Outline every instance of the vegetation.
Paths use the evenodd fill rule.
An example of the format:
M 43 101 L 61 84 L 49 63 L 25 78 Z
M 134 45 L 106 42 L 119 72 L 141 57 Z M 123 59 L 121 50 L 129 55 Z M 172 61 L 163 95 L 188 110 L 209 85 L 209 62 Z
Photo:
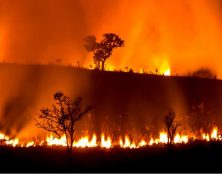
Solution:
M 86 44 L 84 45 L 87 51 L 92 52 L 93 52 L 94 56 L 93 57 L 96 68 L 103 70 L 105 69 L 105 62 L 112 54 L 113 49 L 118 47 L 122 47 L 124 45 L 124 41 L 117 35 L 112 33 L 107 33 L 103 35 L 103 39 L 99 42 L 98 43 L 95 36 L 87 36 L 85 39 Z
M 59 138 L 63 135 L 67 136 L 66 137 L 66 141 L 67 147 L 68 152 L 71 152 L 73 148 L 74 136 L 74 129 L 75 123 L 81 119 L 84 115 L 92 109 L 89 106 L 84 109 L 82 109 L 82 98 L 77 96 L 76 100 L 72 101 L 69 97 L 65 96 L 62 92 L 58 92 L 54 94 L 54 103 L 53 103 L 51 108 L 44 108 L 40 109 L 41 113 L 38 117 L 38 119 L 35 119 L 37 128 L 42 128 L 52 133 Z
M 194 77 L 203 78 L 216 79 L 216 75 L 210 70 L 206 68 L 202 68 L 192 73 L 193 78 Z

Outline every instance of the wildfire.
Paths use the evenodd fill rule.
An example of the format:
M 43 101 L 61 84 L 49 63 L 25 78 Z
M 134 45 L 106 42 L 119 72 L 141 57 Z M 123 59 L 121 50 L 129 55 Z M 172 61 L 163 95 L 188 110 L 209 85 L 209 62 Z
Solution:
M 164 72 L 164 76 L 170 76 L 171 75 L 171 71 L 172 70 L 168 69 Z
M 112 146 L 112 142 L 110 137 L 109 137 L 106 139 L 104 134 L 102 134 L 101 139 L 101 147 L 108 148 L 110 148 Z
M 168 141 L 167 133 L 165 132 L 160 132 L 160 136 L 159 139 L 156 140 L 157 143 L 165 143 L 165 145 Z
M 95 134 L 94 134 L 91 140 L 92 141 L 89 141 L 89 137 L 88 136 L 81 138 L 79 141 L 75 142 L 75 140 L 73 146 L 75 147 L 79 147 L 83 148 L 88 147 L 97 147 L 97 138 Z
M 68 145 L 66 143 L 66 138 L 64 134 L 61 138 L 57 138 L 53 137 L 52 133 L 50 136 L 46 138 L 47 145 L 53 146 L 52 145 L 64 146 Z
M 18 145 L 19 143 L 19 142 L 18 138 L 14 139 L 11 139 L 7 136 L 1 133 L 0 134 L 0 140 L 4 140 L 7 145 L 10 145 L 14 147 Z
M 208 134 L 204 133 L 202 135 L 202 139 L 206 141 L 215 140 L 221 140 L 218 135 L 218 128 L 216 127 L 214 127 L 211 133 L 212 134 Z
M 19 144 L 19 140 L 16 138 L 17 139 L 7 140 L 6 143 L 8 145 L 12 145 L 14 147 L 18 145 Z
M 143 147 L 147 145 L 147 142 L 145 140 L 141 140 L 138 146 L 141 147 Z
M 1 133 L 0 132 L 0 137 L 1 141 L 3 139 L 5 139 L 5 135 Z
M 211 135 L 211 139 L 217 140 L 218 138 L 218 129 L 219 128 L 215 127 L 212 132 Z
M 177 143 L 187 143 L 188 141 L 188 136 L 186 135 L 182 135 L 182 136 L 178 134 L 177 134 L 174 139 L 174 143 L 176 144 Z
M 26 145 L 26 147 L 29 147 L 34 146 L 34 141 L 30 141 L 32 142 L 28 142 Z
M 131 143 L 129 138 L 126 134 L 124 144 L 121 138 L 120 140 L 120 144 L 119 142 L 120 147 L 125 148 L 136 148 L 136 146 L 134 142 Z
M 149 145 L 153 145 L 154 143 L 154 139 L 152 137 L 149 142 Z
M 123 72 L 129 72 L 131 70 L 136 73 L 143 74 L 154 74 L 158 75 L 171 76 L 171 69 L 169 64 L 168 61 L 164 60 L 163 63 L 160 63 L 160 61 L 157 65 L 158 68 L 154 72 L 152 68 L 150 70 L 149 67 L 146 67 L 142 68 L 142 67 L 138 69 L 133 69 L 129 67 L 121 68 L 119 69 L 117 68 L 112 64 L 107 63 L 105 67 L 105 71 Z M 82 66 L 87 69 L 93 70 L 97 67 L 93 64 L 89 64 L 91 65 L 86 64 L 85 66 Z
M 87 148 L 85 147 L 91 148 L 95 147 L 108 148 L 106 149 L 111 148 L 115 146 L 119 146 L 121 148 L 129 148 L 131 149 L 138 148 L 150 145 L 161 144 L 167 144 L 168 142 L 168 137 L 166 132 L 162 131 L 161 131 L 158 138 L 152 138 L 152 137 L 148 140 L 147 141 L 144 137 L 139 141 L 137 141 L 130 139 L 128 135 L 125 135 L 123 140 L 120 136 L 119 141 L 115 142 L 116 141 L 112 140 L 111 136 L 107 136 L 106 137 L 104 133 L 101 134 L 100 141 L 99 140 L 95 133 L 90 139 L 88 135 L 84 136 L 79 139 L 74 141 L 73 146 L 73 147 L 80 148 Z M 52 146 L 67 146 L 66 142 L 66 138 L 65 135 L 59 138 L 54 137 L 52 134 L 46 137 L 45 141 L 43 140 L 38 143 L 34 141 L 30 141 L 26 143 L 20 143 L 19 138 L 11 139 L 9 137 L 2 133 L 0 133 L 0 144 L 4 144 L 6 145 L 16 147 L 14 146 L 27 147 L 32 147 L 37 145 L 41 146 L 45 144 L 45 145 Z M 211 134 L 203 133 L 202 134 L 201 140 L 207 141 L 208 142 L 212 140 L 217 140 L 215 141 L 221 140 L 218 135 L 218 128 L 214 127 L 212 130 Z M 188 143 L 189 139 L 194 137 L 190 134 L 190 135 L 181 134 L 177 133 L 174 138 L 173 142 L 174 144 L 181 143 Z

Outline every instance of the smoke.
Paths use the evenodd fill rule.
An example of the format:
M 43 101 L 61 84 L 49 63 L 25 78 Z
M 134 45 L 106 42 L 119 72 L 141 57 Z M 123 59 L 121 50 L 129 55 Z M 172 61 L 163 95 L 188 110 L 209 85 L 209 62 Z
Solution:
M 156 68 L 160 68 L 162 63 L 167 60 L 173 73 L 184 74 L 202 67 L 207 67 L 213 69 L 220 78 L 222 75 L 220 68 L 221 46 L 221 4 L 220 0 L 202 0 L 195 1 L 189 0 L 185 1 L 181 0 L 174 1 L 160 0 L 141 0 L 137 1 L 121 0 L 108 0 L 104 1 L 98 0 L 87 1 L 83 0 L 35 0 L 31 1 L 27 0 L 19 0 L 14 1 L 0 1 L 0 60 L 27 63 L 46 63 L 53 62 L 57 59 L 61 59 L 64 64 L 75 64 L 78 60 L 82 66 L 92 64 L 91 55 L 87 54 L 83 47 L 83 38 L 89 34 L 95 34 L 99 39 L 104 32 L 115 32 L 126 41 L 125 47 L 117 50 L 107 63 L 111 64 L 117 68 L 131 67 L 135 69 L 137 68 L 146 67 L 151 70 Z

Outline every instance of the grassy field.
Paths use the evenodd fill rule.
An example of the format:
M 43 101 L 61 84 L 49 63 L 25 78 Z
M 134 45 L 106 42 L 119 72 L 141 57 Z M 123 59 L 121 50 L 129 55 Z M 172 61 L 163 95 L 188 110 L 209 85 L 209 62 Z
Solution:
M 180 144 L 169 147 L 165 145 L 159 145 L 146 147 L 138 149 L 122 149 L 118 148 L 106 149 L 93 148 L 85 149 L 74 149 L 72 154 L 67 155 L 65 147 L 34 147 L 24 148 L 0 147 L 0 156 L 1 172 L 221 172 L 222 143 L 218 142 L 212 142 L 208 143 L 204 142 L 193 142 L 190 144 Z

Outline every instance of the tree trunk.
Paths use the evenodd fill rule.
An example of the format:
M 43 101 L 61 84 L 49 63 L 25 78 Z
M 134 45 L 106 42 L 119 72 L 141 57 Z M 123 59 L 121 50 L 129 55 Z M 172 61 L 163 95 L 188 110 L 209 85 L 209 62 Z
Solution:
M 67 149 L 67 153 L 71 153 L 72 152 L 72 148 L 70 143 L 69 142 L 68 136 L 66 134 L 66 139 Z
M 70 152 L 72 152 L 73 147 L 73 143 L 74 139 L 73 141 L 73 134 L 70 139 L 71 139 L 70 142 Z
M 170 132 L 168 128 L 167 132 L 168 144 L 171 144 Z
M 106 70 L 105 69 L 105 61 L 102 61 L 102 71 Z

